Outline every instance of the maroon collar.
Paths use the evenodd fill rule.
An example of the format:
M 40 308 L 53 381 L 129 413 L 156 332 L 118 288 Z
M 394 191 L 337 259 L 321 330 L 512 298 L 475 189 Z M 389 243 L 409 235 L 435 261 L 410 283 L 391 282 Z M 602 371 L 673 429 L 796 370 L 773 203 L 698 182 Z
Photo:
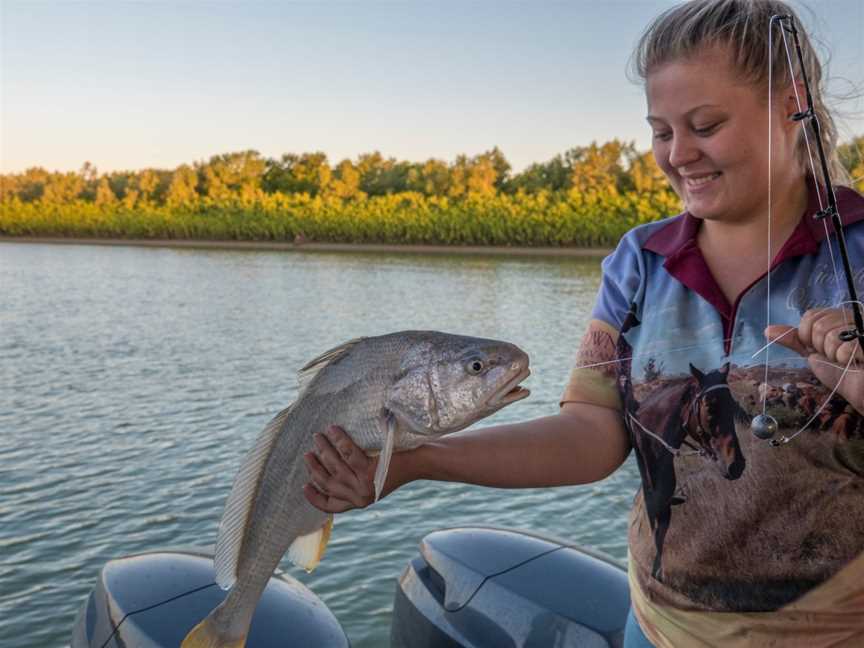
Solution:
M 823 223 L 827 224 L 827 232 L 834 233 L 830 220 L 821 222 L 811 217 L 820 210 L 813 182 L 808 180 L 808 204 L 795 230 L 778 255 L 776 264 L 793 257 L 816 253 L 820 242 L 826 238 L 826 229 Z M 667 262 L 678 255 L 696 246 L 696 236 L 702 221 L 688 212 L 684 212 L 678 216 L 671 218 L 667 224 L 652 234 L 643 245 L 643 249 L 659 254 L 667 258 Z M 841 220 L 844 226 L 864 220 L 864 198 L 855 191 L 846 187 L 836 187 L 835 192 Z M 824 201 L 824 188 L 820 187 L 820 191 Z
M 730 304 L 715 280 L 697 244 L 696 237 L 702 221 L 685 212 L 671 220 L 647 239 L 642 248 L 665 257 L 664 266 L 669 274 L 713 305 L 723 319 L 725 340 L 730 338 L 740 295 L 736 299 L 734 304 Z M 789 259 L 818 252 L 820 244 L 826 237 L 826 222 L 829 234 L 834 232 L 830 221 L 817 222 L 812 216 L 820 210 L 813 183 L 808 180 L 808 205 L 797 226 L 775 259 L 772 268 Z M 854 190 L 839 186 L 835 191 L 839 212 L 844 226 L 864 220 L 864 198 Z

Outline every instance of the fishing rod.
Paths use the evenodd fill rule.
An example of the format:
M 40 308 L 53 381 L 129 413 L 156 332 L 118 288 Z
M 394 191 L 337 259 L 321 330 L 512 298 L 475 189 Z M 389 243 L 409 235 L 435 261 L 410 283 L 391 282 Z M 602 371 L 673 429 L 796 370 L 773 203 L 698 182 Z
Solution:
M 805 91 L 806 106 L 802 111 L 796 88 L 795 94 L 799 110 L 790 117 L 794 122 L 801 122 L 807 146 L 819 207 L 813 219 L 824 221 L 829 218 L 836 235 L 849 297 L 849 302 L 841 302 L 851 304 L 854 321 L 854 328 L 839 332 L 839 339 L 843 342 L 856 342 L 858 349 L 854 349 L 840 379 L 822 404 L 804 426 L 792 435 L 785 435 L 779 439 L 773 438 L 779 429 L 778 421 L 767 412 L 767 395 L 763 401 L 763 411 L 751 420 L 751 431 L 757 438 L 770 441 L 771 446 L 777 447 L 787 444 L 809 427 L 836 392 L 852 364 L 859 348 L 864 350 L 864 323 L 850 262 L 842 223 L 823 145 L 820 123 L 813 106 L 812 95 L 797 28 L 792 15 L 773 15 L 769 22 L 769 58 L 773 58 L 770 35 L 775 21 L 780 24 L 791 80 L 795 82 L 795 73 L 785 33 L 792 35 Z M 819 193 L 819 186 L 807 137 L 806 124 L 809 124 L 815 137 L 828 205 L 824 208 Z M 768 384 L 768 365 L 766 356 L 765 373 L 765 383 Z M 769 238 L 770 234 L 770 210 L 769 206 Z M 773 92 L 773 88 L 769 86 L 769 93 Z M 826 225 L 826 236 L 830 235 Z
M 836 235 L 849 295 L 849 302 L 852 307 L 855 328 L 840 332 L 839 336 L 842 342 L 857 341 L 864 350 L 864 321 L 849 259 L 842 221 L 839 213 L 826 157 L 822 143 L 821 129 L 818 117 L 813 108 L 812 96 L 797 29 L 792 15 L 777 15 L 772 18 L 780 23 L 781 28 L 792 35 L 804 86 L 807 106 L 804 110 L 793 114 L 791 119 L 797 122 L 807 120 L 814 134 L 827 196 L 827 206 L 816 213 L 813 217 L 818 220 L 829 218 Z M 790 72 L 794 80 L 794 72 L 790 62 Z

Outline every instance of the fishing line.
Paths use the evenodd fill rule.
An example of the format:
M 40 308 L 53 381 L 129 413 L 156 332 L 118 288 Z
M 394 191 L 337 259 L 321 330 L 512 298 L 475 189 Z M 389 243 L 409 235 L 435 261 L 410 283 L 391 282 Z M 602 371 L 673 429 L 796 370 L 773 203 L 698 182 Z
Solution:
M 751 355 L 751 358 L 755 358 L 758 355 L 783 338 L 797 330 L 793 327 L 784 333 L 775 338 L 762 347 Z M 846 301 L 841 301 L 831 307 L 827 307 L 820 310 L 828 310 L 837 309 L 843 305 L 852 304 L 857 304 L 863 308 L 864 308 L 864 303 L 856 300 L 844 300 Z M 844 312 L 844 321 L 848 326 L 848 313 Z
M 755 357 L 764 351 L 766 352 L 766 366 L 768 361 L 768 355 L 767 351 L 772 345 L 791 333 L 795 331 L 794 326 L 784 333 L 769 342 L 751 355 L 751 359 Z M 767 373 L 766 375 L 766 383 L 767 381 Z
M 703 456 L 707 454 L 705 450 L 696 448 L 685 439 L 682 443 L 694 449 L 688 450 L 683 450 L 672 446 L 659 436 L 653 433 L 640 422 L 633 414 L 628 412 L 628 418 L 635 423 L 647 434 L 657 441 L 668 451 L 675 457 L 684 456 L 692 456 L 696 455 Z
M 796 432 L 790 436 L 785 435 L 778 439 L 771 439 L 770 444 L 775 447 L 787 444 L 800 434 L 812 424 L 831 400 L 839 388 L 843 380 L 849 371 L 851 365 L 855 359 L 855 352 L 853 352 L 844 370 L 834 387 L 821 405 L 807 422 Z M 860 349 L 860 343 L 856 342 Z
M 779 24 L 787 63 L 798 112 L 791 116 L 792 120 L 801 122 L 811 175 L 814 181 L 816 197 L 819 209 L 815 217 L 822 220 L 836 285 L 842 290 L 827 219 L 831 217 L 851 299 L 840 303 L 853 305 L 854 330 L 847 330 L 840 333 L 840 339 L 844 342 L 855 341 L 857 349 L 853 349 L 848 362 L 834 387 L 821 405 L 803 427 L 790 436 L 785 435 L 778 440 L 772 440 L 779 427 L 775 418 L 767 413 L 768 393 L 767 388 L 762 395 L 762 414 L 753 418 L 750 429 L 757 438 L 769 441 L 774 448 L 786 444 L 803 432 L 819 415 L 831 400 L 849 372 L 864 339 L 864 330 L 859 309 L 861 303 L 857 298 L 845 244 L 842 223 L 837 210 L 836 199 L 820 137 L 819 121 L 813 107 L 813 102 L 796 27 L 792 16 L 772 16 L 769 21 L 768 48 L 769 67 L 768 106 L 769 177 L 768 182 L 768 238 L 769 242 L 766 305 L 766 328 L 770 321 L 770 310 L 771 236 L 772 214 L 771 206 L 772 180 L 771 166 L 772 160 L 773 74 L 773 31 L 775 22 Z M 822 167 L 822 173 L 828 206 L 824 206 L 819 189 L 810 141 L 807 132 L 806 119 L 810 120 L 814 133 Z M 803 105 L 798 91 L 794 67 L 786 34 L 787 29 L 793 35 L 807 98 L 807 109 Z M 779 337 L 765 346 L 765 384 L 768 385 L 768 349 Z M 849 315 L 846 310 L 841 308 L 844 325 L 849 326 Z
M 768 131 L 767 135 L 768 159 L 768 194 L 767 201 L 768 205 L 767 224 L 767 258 L 766 287 L 766 329 L 770 324 L 770 309 L 772 254 L 772 214 L 773 144 L 773 111 L 772 107 L 773 93 L 773 31 L 770 27 L 774 17 L 769 21 L 768 50 L 769 65 L 768 70 Z M 765 369 L 763 382 L 767 385 L 769 378 L 769 344 L 765 346 Z M 767 416 L 767 398 L 763 397 L 762 417 Z
M 850 326 L 849 313 L 841 306 L 851 304 L 854 327 L 839 333 L 842 343 L 854 341 L 855 345 L 839 378 L 824 401 L 806 423 L 793 434 L 774 439 L 779 427 L 777 420 L 767 412 L 769 390 L 770 346 L 796 330 L 794 326 L 758 350 L 751 358 L 765 352 L 764 390 L 762 396 L 762 413 L 751 420 L 751 431 L 757 438 L 768 441 L 774 448 L 789 443 L 813 423 L 832 399 L 848 374 L 862 372 L 851 368 L 859 352 L 864 353 L 864 324 L 860 308 L 864 306 L 858 299 L 846 248 L 843 225 L 838 212 L 836 198 L 822 144 L 818 117 L 815 110 L 797 30 L 792 16 L 775 15 L 770 18 L 768 28 L 768 124 L 767 143 L 768 147 L 767 246 L 766 297 L 766 328 L 771 324 L 771 276 L 773 263 L 772 244 L 773 152 L 773 76 L 774 56 L 773 31 L 776 23 L 780 27 L 784 51 L 798 112 L 790 118 L 801 123 L 808 163 L 819 210 L 814 216 L 822 222 L 836 288 L 843 291 L 827 220 L 830 216 L 842 262 L 850 299 L 838 303 L 846 327 Z M 577 369 L 596 367 L 630 361 L 638 357 L 656 357 L 695 348 L 703 348 L 708 345 L 700 344 L 654 353 L 635 354 L 629 358 L 578 366 Z M 815 166 L 813 153 L 805 122 L 808 118 L 813 129 L 825 187 L 827 206 L 823 202 Z M 807 102 L 806 110 L 799 94 L 794 66 L 786 33 L 788 31 L 793 35 Z M 627 412 L 628 419 L 661 444 L 675 456 L 694 453 L 683 452 L 678 448 L 673 448 L 661 438 L 646 428 L 632 413 Z M 839 368 L 835 363 L 813 359 L 817 362 Z M 735 339 L 730 337 L 724 344 Z
M 116 636 L 121 626 L 126 619 L 136 614 L 142 613 L 163 605 L 167 604 L 179 599 L 218 585 L 214 582 L 209 584 L 197 587 L 171 597 L 140 609 L 126 613 L 117 625 L 114 627 L 112 633 L 99 648 L 105 648 L 114 639 L 117 644 Z
M 612 360 L 574 366 L 574 370 L 593 368 L 627 362 L 639 358 L 657 358 L 661 356 L 665 356 L 684 351 L 696 349 L 707 348 L 708 344 L 695 344 L 686 346 L 654 351 L 650 351 Z M 740 336 L 722 340 L 723 344 L 731 342 L 744 337 Z
M 818 184 L 812 149 L 806 127 L 802 119 L 801 123 L 811 176 L 814 180 L 815 193 L 820 213 L 825 210 Z M 805 114 L 795 79 L 794 68 L 786 36 L 786 32 L 781 23 L 781 34 L 788 67 L 792 81 L 792 86 L 799 115 Z M 836 283 L 840 288 L 840 280 L 833 249 L 833 245 L 826 219 L 822 219 L 823 228 L 825 232 L 828 250 Z M 773 56 L 769 54 L 769 123 L 773 112 L 771 108 L 772 96 L 770 80 L 773 67 Z M 773 34 L 772 24 L 775 18 L 779 20 L 781 16 L 774 16 L 769 23 L 769 45 Z M 769 237 L 771 222 L 770 193 L 770 171 L 769 174 Z M 769 149 L 769 170 L 772 157 Z M 769 46 L 769 53 L 773 54 L 773 50 Z M 769 129 L 769 141 L 771 135 Z M 850 324 L 847 319 L 846 324 Z

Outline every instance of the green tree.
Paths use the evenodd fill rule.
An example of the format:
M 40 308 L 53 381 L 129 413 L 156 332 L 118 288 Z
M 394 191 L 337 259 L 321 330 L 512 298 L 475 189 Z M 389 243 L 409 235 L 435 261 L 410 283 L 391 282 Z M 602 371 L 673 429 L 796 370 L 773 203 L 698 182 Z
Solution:
M 14 175 L 0 175 L 0 202 L 6 200 L 10 200 L 14 197 L 16 197 L 19 189 L 19 183 L 18 176 Z
M 631 160 L 627 171 L 633 190 L 640 193 L 649 193 L 661 191 L 670 191 L 671 187 L 662 171 L 656 163 L 653 153 L 649 151 L 644 153 L 638 154 Z
M 120 199 L 124 199 L 128 191 L 135 189 L 135 173 L 126 171 L 118 171 L 107 174 L 109 185 L 113 193 Z
M 357 198 L 360 193 L 360 174 L 356 166 L 350 160 L 346 159 L 339 163 L 327 188 L 327 193 L 344 199 Z
M 860 135 L 845 143 L 838 146 L 838 155 L 842 164 L 851 178 L 851 186 L 864 193 L 864 135 Z
M 111 187 L 107 177 L 104 176 L 99 180 L 95 194 L 95 204 L 102 206 L 109 206 L 117 204 L 118 200 Z
M 468 182 L 471 172 L 471 163 L 466 155 L 458 155 L 449 168 L 450 172 L 450 181 L 448 189 L 448 196 L 455 198 L 459 198 L 468 194 Z
M 509 175 L 512 168 L 504 155 L 496 145 L 491 151 L 488 151 L 477 157 L 490 161 L 495 172 L 495 189 L 500 192 L 505 188 L 510 178 Z
M 79 172 L 84 185 L 80 196 L 82 200 L 91 201 L 95 199 L 99 178 L 98 172 L 95 166 L 90 161 L 85 161 Z
M 332 171 L 329 165 L 327 156 L 321 152 L 299 154 L 284 154 L 279 161 L 269 160 L 262 182 L 265 192 L 298 193 L 306 193 L 312 196 L 317 195 L 326 189 L 332 180 Z
M 142 201 L 153 202 L 159 183 L 159 176 L 151 169 L 145 169 L 136 176 L 136 187 L 139 192 L 139 196 Z
M 490 196 L 495 194 L 496 188 L 497 173 L 493 159 L 485 155 L 482 155 L 474 157 L 467 166 L 466 189 L 469 194 Z
M 358 158 L 357 167 L 360 174 L 360 189 L 369 196 L 378 196 L 404 192 L 409 190 L 409 184 L 412 174 L 413 165 L 408 162 L 400 162 L 391 157 L 384 159 L 380 152 L 376 151 L 370 154 L 363 154 Z
M 198 197 L 197 189 L 199 181 L 199 176 L 197 171 L 188 165 L 184 164 L 173 171 L 166 197 L 166 204 L 175 207 L 185 206 L 193 204 L 197 201 Z
M 41 199 L 44 194 L 45 188 L 48 182 L 49 174 L 44 168 L 38 167 L 33 167 L 26 170 L 22 175 L 18 177 L 16 184 L 16 190 L 19 198 L 25 202 L 32 202 Z
M 262 186 L 262 179 L 266 170 L 266 163 L 256 150 L 245 151 L 214 156 L 203 166 L 204 184 L 204 189 L 207 195 L 215 199 L 225 199 L 237 196 L 242 196 L 248 198 L 254 197 L 260 190 Z
M 562 156 L 558 155 L 545 163 L 535 163 L 526 168 L 522 173 L 516 175 L 505 184 L 506 190 L 510 193 L 521 191 L 528 193 L 537 193 L 543 190 L 558 191 L 568 188 L 570 181 L 570 168 L 566 165 Z
M 75 201 L 83 191 L 85 184 L 81 176 L 74 172 L 61 173 L 60 172 L 49 174 L 42 198 L 43 201 L 50 204 L 65 204 Z
M 635 145 L 623 143 L 616 139 L 598 146 L 595 141 L 586 147 L 579 147 L 572 149 L 565 154 L 565 159 L 569 162 L 571 186 L 578 191 L 603 195 L 616 195 L 630 189 L 627 185 L 629 179 L 625 170 L 626 161 L 635 154 Z
M 408 187 L 410 191 L 415 191 L 430 196 L 443 196 L 447 195 L 451 182 L 450 171 L 446 162 L 435 159 L 430 159 L 422 164 L 415 165 L 409 170 L 408 179 Z

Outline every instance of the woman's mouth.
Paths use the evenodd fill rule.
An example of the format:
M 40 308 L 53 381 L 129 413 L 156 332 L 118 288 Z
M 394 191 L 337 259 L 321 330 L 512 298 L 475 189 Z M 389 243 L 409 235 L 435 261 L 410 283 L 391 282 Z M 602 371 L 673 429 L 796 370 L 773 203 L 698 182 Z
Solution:
M 697 191 L 703 188 L 707 185 L 721 176 L 723 172 L 714 172 L 714 173 L 689 176 L 683 178 L 685 186 L 689 191 Z

